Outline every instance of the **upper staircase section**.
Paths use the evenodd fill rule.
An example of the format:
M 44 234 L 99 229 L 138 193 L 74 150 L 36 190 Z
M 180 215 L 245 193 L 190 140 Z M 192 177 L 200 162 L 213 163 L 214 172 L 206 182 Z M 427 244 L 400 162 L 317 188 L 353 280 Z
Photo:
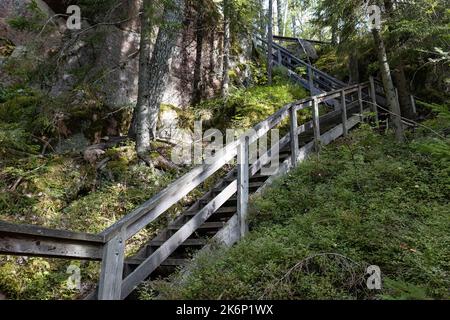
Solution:
M 287 49 L 273 41 L 272 45 L 273 51 L 272 49 L 273 60 L 274 64 L 283 66 L 287 68 L 291 78 L 295 80 L 305 88 L 310 91 L 312 96 L 319 94 L 344 88 L 349 85 L 316 68 L 308 62 L 297 57 Z M 268 46 L 266 40 L 256 36 L 256 43 L 257 47 L 261 48 L 267 53 Z M 303 69 L 301 74 L 299 69 Z

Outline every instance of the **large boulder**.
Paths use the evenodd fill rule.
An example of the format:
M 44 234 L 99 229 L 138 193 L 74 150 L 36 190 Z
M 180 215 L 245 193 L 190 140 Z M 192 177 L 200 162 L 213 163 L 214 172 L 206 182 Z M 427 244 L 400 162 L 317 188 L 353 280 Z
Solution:
M 7 39 L 17 46 L 19 45 L 26 46 L 36 38 L 36 30 L 30 30 L 26 27 L 31 27 L 34 21 L 45 22 L 56 14 L 52 10 L 43 0 L 0 0 L 0 38 Z M 56 17 L 49 22 L 53 26 L 57 26 L 60 31 L 64 31 L 65 26 L 62 19 Z M 16 21 L 16 27 L 13 26 Z M 22 21 L 22 27 L 19 26 Z M 49 36 L 54 37 L 54 35 Z

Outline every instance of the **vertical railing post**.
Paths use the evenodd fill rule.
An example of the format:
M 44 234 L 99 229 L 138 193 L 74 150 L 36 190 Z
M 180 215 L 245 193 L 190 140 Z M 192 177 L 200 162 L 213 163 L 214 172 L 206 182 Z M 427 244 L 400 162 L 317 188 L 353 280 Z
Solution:
M 125 250 L 126 232 L 123 230 L 112 239 L 106 243 L 103 250 L 103 254 L 100 278 L 99 283 L 98 300 L 121 300 L 121 291 L 123 271 Z
M 299 150 L 298 129 L 297 109 L 295 105 L 292 105 L 290 109 L 290 134 L 291 140 L 290 138 L 291 152 L 291 162 L 292 168 L 296 166 Z
M 314 140 L 315 152 L 319 152 L 321 148 L 321 143 L 320 124 L 319 103 L 317 99 L 314 96 L 313 101 L 312 110 L 313 120 Z
M 281 67 L 282 63 L 282 58 L 281 49 L 278 49 L 277 53 L 278 59 L 278 63 Z
M 341 109 L 342 121 L 343 131 L 343 135 L 346 136 L 348 135 L 347 120 L 347 112 L 346 97 L 345 90 L 341 90 Z
M 241 238 L 247 234 L 248 230 L 247 216 L 249 195 L 249 137 L 245 136 L 241 141 L 240 145 L 239 145 L 237 161 L 238 161 L 238 177 L 237 181 L 238 185 L 238 191 L 237 204 L 239 224 L 239 230 Z
M 358 99 L 360 110 L 360 121 L 363 122 L 364 120 L 364 109 L 362 93 L 362 87 L 360 83 L 358 86 Z
M 311 96 L 314 96 L 313 87 L 314 89 L 314 84 L 313 73 L 312 69 L 310 65 L 308 65 L 307 69 L 308 75 L 308 79 L 309 85 Z
M 372 109 L 375 115 L 375 122 L 378 123 L 378 110 L 376 96 L 376 91 L 374 78 L 371 75 L 370 80 L 370 89 Z

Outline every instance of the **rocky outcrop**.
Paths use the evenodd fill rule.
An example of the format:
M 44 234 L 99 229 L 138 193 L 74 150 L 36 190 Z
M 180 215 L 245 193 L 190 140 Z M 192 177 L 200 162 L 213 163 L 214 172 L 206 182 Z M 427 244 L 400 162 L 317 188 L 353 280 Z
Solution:
M 139 59 L 139 19 L 136 1 L 132 2 L 125 1 L 119 9 L 122 13 L 127 11 L 127 19 L 116 17 L 112 24 L 90 26 L 90 30 L 81 35 L 76 31 L 70 33 L 65 41 L 69 44 L 63 55 L 64 61 L 58 69 L 57 79 L 51 91 L 52 95 L 58 96 L 69 90 L 79 82 L 92 83 L 103 93 L 105 103 L 113 108 L 136 104 L 137 92 Z M 193 91 L 193 75 L 196 59 L 196 40 L 194 28 L 194 14 L 188 12 L 179 37 L 177 48 L 171 60 L 171 70 L 168 83 L 163 96 L 163 103 L 181 107 L 185 107 L 191 103 Z M 219 42 L 220 36 L 215 32 L 210 32 L 204 42 L 202 65 L 202 97 L 209 97 L 216 93 L 219 88 L 220 82 Z
M 91 143 L 97 143 L 103 135 L 116 135 L 127 132 L 117 128 L 117 123 L 124 124 L 124 112 L 129 112 L 136 103 L 138 83 L 140 28 L 139 10 L 141 1 L 120 0 L 120 5 L 110 12 L 105 13 L 105 17 L 89 17 L 90 25 L 83 19 L 82 30 L 68 30 L 65 25 L 65 20 L 55 14 L 65 13 L 65 8 L 60 1 L 36 0 L 37 8 L 30 6 L 33 0 L 0 0 L 0 38 L 16 46 L 12 54 L 17 59 L 28 54 L 28 58 L 35 59 L 34 64 L 45 63 L 51 74 L 33 84 L 47 90 L 52 97 L 65 99 L 68 105 L 81 112 L 76 111 L 77 115 L 68 114 L 69 108 L 64 107 L 64 121 L 67 125 L 69 135 L 62 137 L 70 144 L 60 146 L 62 150 L 76 148 L 87 143 L 78 135 L 81 131 Z M 204 30 L 202 49 L 202 60 L 196 59 L 197 41 L 197 13 L 191 3 L 183 18 L 175 51 L 171 59 L 170 76 L 163 95 L 163 103 L 178 107 L 186 107 L 192 104 L 194 89 L 194 70 L 200 70 L 200 97 L 204 99 L 219 93 L 222 73 L 221 68 L 221 24 L 212 22 Z M 166 133 L 165 137 L 171 140 L 184 139 L 179 132 L 174 133 L 173 127 L 175 120 L 170 123 L 170 118 L 163 118 L 161 131 Z M 16 28 L 11 27 L 10 19 L 24 19 L 28 21 L 39 20 L 38 29 Z M 239 57 L 231 65 L 244 64 L 245 58 Z M 0 62 L 0 69 L 11 58 L 2 58 Z M 0 71 L 0 78 L 6 77 L 8 73 Z M 47 27 L 42 32 L 42 25 L 47 23 Z M 69 137 L 76 137 L 73 144 Z M 3 84 L 9 81 L 0 79 Z

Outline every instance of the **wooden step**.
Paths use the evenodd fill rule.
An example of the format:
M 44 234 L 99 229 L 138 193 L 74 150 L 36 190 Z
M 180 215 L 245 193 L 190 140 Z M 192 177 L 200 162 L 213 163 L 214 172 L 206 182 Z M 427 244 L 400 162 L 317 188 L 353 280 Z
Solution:
M 168 258 L 160 265 L 162 266 L 170 267 L 183 266 L 185 265 L 190 261 L 187 259 Z M 128 258 L 130 259 L 126 259 L 124 263 L 127 265 L 132 266 L 137 266 L 141 264 L 145 259 L 139 258 Z
M 222 207 L 218 209 L 214 214 L 218 214 L 233 213 L 237 212 L 237 208 L 235 207 Z M 194 216 L 200 211 L 198 210 L 194 211 L 187 211 L 182 215 L 185 216 Z
M 203 224 L 196 230 L 214 229 L 219 229 L 223 228 L 225 224 L 222 222 L 207 222 Z M 172 225 L 167 228 L 170 230 L 178 230 L 182 228 L 184 226 L 180 224 L 181 225 Z
M 183 242 L 180 246 L 203 246 L 207 244 L 208 240 L 206 239 L 187 239 L 187 240 Z M 152 247 L 159 247 L 165 243 L 167 241 L 161 240 L 152 240 L 149 246 Z
M 252 182 L 252 180 L 249 184 L 249 188 L 257 188 L 261 187 L 264 183 L 265 182 Z M 214 188 L 213 191 L 214 194 L 217 194 L 221 192 L 225 189 L 225 187 L 222 187 L 218 188 Z
M 265 180 L 269 179 L 270 175 L 254 174 L 256 175 L 254 175 L 250 177 L 250 181 L 255 180 Z

